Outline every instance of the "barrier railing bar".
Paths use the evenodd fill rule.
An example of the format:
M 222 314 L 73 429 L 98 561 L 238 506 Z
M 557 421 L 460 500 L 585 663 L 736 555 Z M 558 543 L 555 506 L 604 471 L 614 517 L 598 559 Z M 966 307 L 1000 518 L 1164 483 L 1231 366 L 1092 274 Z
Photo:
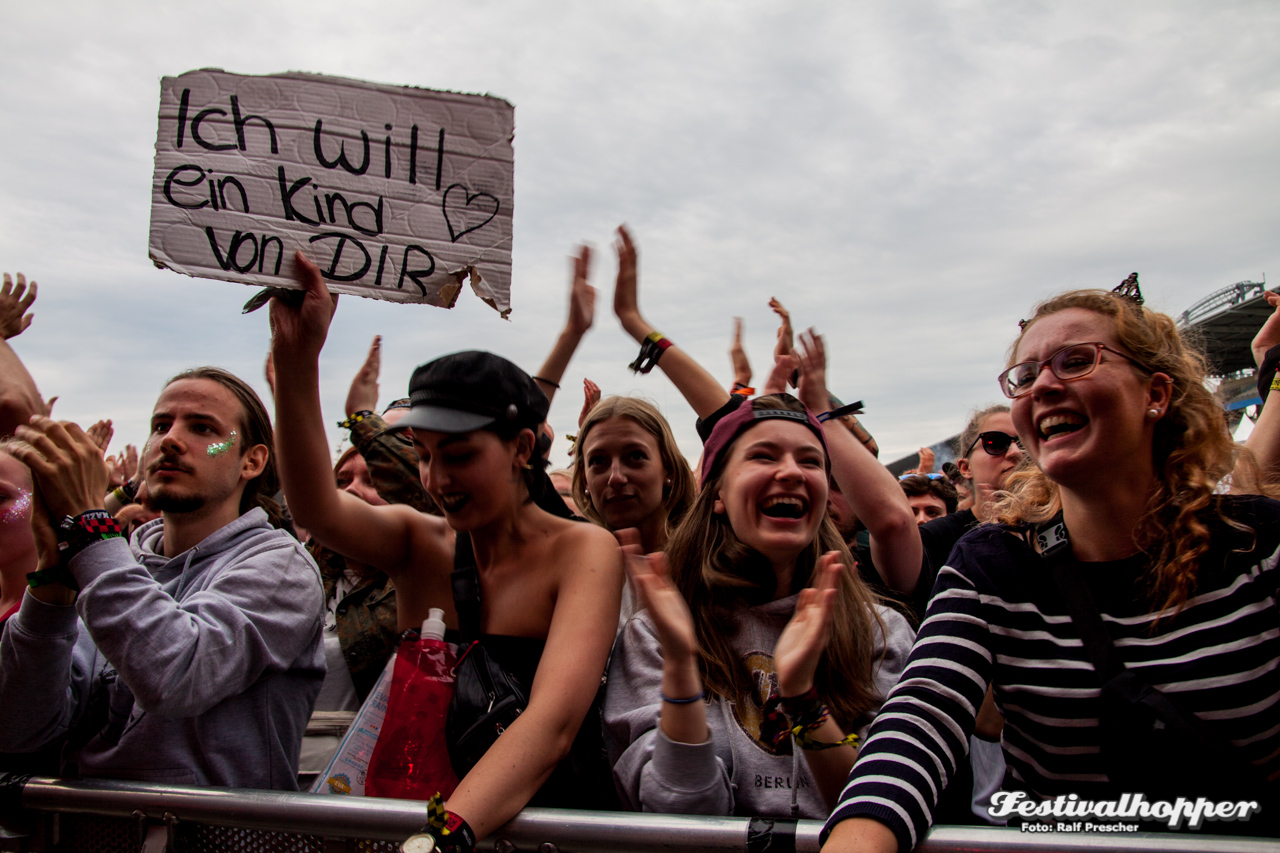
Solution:
M 417 831 L 426 821 L 426 804 L 414 801 L 313 795 L 300 793 L 242 789 L 204 788 L 102 780 L 69 781 L 37 776 L 24 784 L 21 799 L 24 809 L 62 813 L 85 813 L 111 817 L 129 817 L 138 811 L 159 822 L 172 813 L 179 821 L 329 837 L 398 841 Z M 741 853 L 747 849 L 748 818 L 578 811 L 529 808 L 506 825 L 479 847 L 491 850 L 492 839 L 504 838 L 521 850 L 537 849 L 543 842 L 552 841 L 562 853 L 654 853 L 683 850 Z M 1191 853 L 1210 849 L 1224 853 L 1276 853 L 1276 840 L 1216 836 L 1202 832 L 1110 834 L 1024 832 L 1014 828 L 937 826 L 917 849 L 923 853 L 959 853 L 966 850 L 987 853 L 1046 853 L 1050 851 L 1089 851 L 1095 853 Z M 821 821 L 800 821 L 794 824 L 796 853 L 818 853 Z

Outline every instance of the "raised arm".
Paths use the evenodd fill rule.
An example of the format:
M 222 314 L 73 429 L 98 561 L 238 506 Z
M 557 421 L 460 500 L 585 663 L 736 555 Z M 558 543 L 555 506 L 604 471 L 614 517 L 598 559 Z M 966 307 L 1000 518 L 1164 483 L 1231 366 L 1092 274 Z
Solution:
M 658 365 L 686 399 L 699 418 L 705 418 L 717 411 L 729 400 L 729 393 L 703 368 L 690 355 L 672 343 L 662 352 Z M 614 297 L 614 310 L 625 331 L 639 344 L 643 345 L 647 338 L 656 329 L 641 315 L 638 305 L 637 251 L 625 226 L 619 226 L 616 247 L 619 263 L 619 268 Z
M 597 693 L 616 630 L 622 583 L 622 568 L 611 536 L 593 525 L 581 524 L 561 535 L 567 539 L 559 549 L 561 573 L 550 628 L 529 697 L 528 706 L 461 781 L 446 806 L 466 820 L 479 838 L 483 838 L 515 816 L 541 787 L 569 751 Z
M 769 301 L 769 307 L 778 315 L 780 324 L 776 334 L 774 357 L 775 362 L 784 355 L 791 355 L 795 353 L 794 340 L 794 334 L 789 312 L 776 297 L 771 297 Z
M 420 511 L 439 515 L 438 509 L 422 487 L 417 468 L 417 456 L 405 435 L 393 433 L 392 428 L 377 412 L 381 358 L 381 335 L 375 335 L 365 361 L 352 379 L 345 405 L 346 419 L 341 423 L 350 429 L 350 440 L 365 460 L 372 483 L 380 496 L 389 503 L 408 505 Z
M 733 390 L 750 387 L 752 376 L 752 370 L 745 350 L 742 343 L 742 334 L 743 322 L 741 317 L 735 317 L 732 343 L 729 352 L 734 376 L 733 381 Z
M 1275 401 L 1270 401 L 1269 394 L 1258 420 L 1244 445 L 1253 452 L 1260 466 L 1264 482 L 1275 484 L 1280 481 L 1280 397 Z M 1267 319 L 1253 340 L 1252 349 L 1255 363 L 1260 369 L 1269 349 L 1280 345 L 1280 295 L 1269 291 L 1265 295 L 1269 305 L 1276 309 Z M 1275 393 L 1275 383 L 1273 379 L 1270 393 Z M 1240 473 L 1232 479 L 1240 479 Z
M 551 351 L 537 373 L 533 377 L 549 400 L 553 399 L 569 363 L 581 340 L 593 323 L 595 306 L 596 291 L 589 283 L 591 248 L 584 244 L 573 259 L 569 306 L 566 322 Z
M 832 464 L 832 474 L 854 513 L 870 531 L 872 558 L 891 588 L 910 594 L 918 582 L 923 554 L 920 536 L 905 494 L 893 475 L 838 421 L 832 419 L 825 422 L 824 429 Z M 801 335 L 799 397 L 816 415 L 830 410 L 830 399 L 825 380 L 826 355 L 823 340 L 811 330 Z
M 0 290 L 0 437 L 12 435 L 17 427 L 28 423 L 33 415 L 46 413 L 46 408 L 33 379 L 7 341 L 22 333 L 31 323 L 33 318 L 29 310 L 37 295 L 38 288 L 34 280 L 28 285 L 22 273 L 18 273 L 16 286 L 6 272 Z
M 272 358 L 276 374 L 276 448 L 280 478 L 293 517 L 324 546 L 357 561 L 397 575 L 412 564 L 449 569 L 452 564 L 452 535 L 445 522 L 401 505 L 375 507 L 335 488 L 320 402 L 318 361 L 336 305 L 314 264 L 299 251 L 294 262 L 298 277 L 305 289 L 305 297 L 299 306 L 274 297 L 271 302 Z

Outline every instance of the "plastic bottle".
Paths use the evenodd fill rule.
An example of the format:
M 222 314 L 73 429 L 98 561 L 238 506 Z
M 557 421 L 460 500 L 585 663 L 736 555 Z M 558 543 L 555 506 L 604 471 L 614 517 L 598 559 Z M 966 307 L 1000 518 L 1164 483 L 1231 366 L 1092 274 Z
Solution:
M 430 608 L 427 619 L 423 621 L 420 634 L 421 638 L 426 639 L 443 640 L 446 628 L 443 618 L 443 610 L 439 608 Z
M 445 797 L 451 795 L 458 782 L 450 762 L 445 734 L 446 718 L 453 690 L 456 649 L 444 640 L 445 628 L 442 609 L 431 607 L 417 639 L 409 632 L 397 650 L 385 717 L 370 759 L 364 792 L 368 796 L 424 800 L 438 792 Z

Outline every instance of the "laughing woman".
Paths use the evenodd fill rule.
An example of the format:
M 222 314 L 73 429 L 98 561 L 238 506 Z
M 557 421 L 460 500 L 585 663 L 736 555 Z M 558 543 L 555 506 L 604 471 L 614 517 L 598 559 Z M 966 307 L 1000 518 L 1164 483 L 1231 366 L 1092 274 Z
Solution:
M 589 719 L 616 628 L 623 573 L 615 542 L 604 530 L 550 514 L 536 503 L 547 449 L 535 434 L 546 415 L 548 402 L 531 377 L 506 360 L 487 353 L 458 353 L 416 369 L 411 384 L 412 409 L 400 425 L 411 427 L 423 486 L 444 512 L 443 519 L 400 505 L 373 506 L 336 488 L 330 468 L 319 398 L 318 360 L 335 306 L 316 266 L 299 253 L 296 262 L 306 297 L 299 308 L 277 299 L 272 303 L 272 349 L 277 378 L 277 441 L 282 481 L 295 517 L 323 546 L 391 575 L 401 595 L 424 598 L 445 609 L 448 626 L 458 627 L 449 591 L 456 550 L 469 536 L 478 573 L 479 601 L 474 601 L 482 649 L 524 689 L 528 704 L 472 767 L 454 766 L 462 780 L 445 806 L 483 838 L 529 804 L 588 808 L 605 788 L 590 773 L 590 757 L 599 761 L 598 719 Z M 589 757 L 580 748 L 594 737 L 596 748 Z
M 702 491 L 661 554 L 643 557 L 637 533 L 624 534 L 632 577 L 645 609 L 628 622 L 611 663 L 604 722 L 616 783 L 626 806 L 639 811 L 817 818 L 827 815 L 856 757 L 855 734 L 868 723 L 899 675 L 913 636 L 902 616 L 881 606 L 851 567 L 853 560 L 826 512 L 830 476 L 866 511 L 898 508 L 910 524 L 910 509 L 895 481 L 837 420 L 821 424 L 800 400 L 783 393 L 750 400 L 717 421 L 703 450 Z M 825 410 L 828 404 L 819 339 L 808 338 L 800 396 Z
M 828 826 L 825 850 L 906 851 L 919 843 L 930 824 L 935 795 L 959 760 L 988 683 L 1005 718 L 1006 790 L 1107 802 L 1138 791 L 1153 799 L 1275 800 L 1280 764 L 1280 569 L 1280 504 L 1270 498 L 1215 495 L 1215 487 L 1232 468 L 1235 452 L 1219 405 L 1203 385 L 1203 360 L 1185 345 L 1172 320 L 1129 296 L 1101 291 L 1072 291 L 1041 304 L 1013 346 L 1009 367 L 999 378 L 1025 451 L 1038 466 L 1011 474 L 995 525 L 982 526 L 962 538 L 942 572 L 903 681 L 886 704 Z M 1177 706 L 1150 717 L 1122 697 L 1144 682 Z M 1273 805 L 1246 823 L 1204 825 L 1202 832 L 1275 833 Z

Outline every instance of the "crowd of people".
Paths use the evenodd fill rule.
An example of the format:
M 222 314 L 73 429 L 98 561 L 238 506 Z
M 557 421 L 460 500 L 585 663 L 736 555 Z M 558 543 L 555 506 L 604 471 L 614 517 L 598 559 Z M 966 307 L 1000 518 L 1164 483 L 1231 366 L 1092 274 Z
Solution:
M 1128 794 L 1257 802 L 1255 818 L 1230 825 L 1243 834 L 1277 834 L 1280 734 L 1280 409 L 1264 406 L 1246 446 L 1232 441 L 1221 404 L 1206 387 L 1204 358 L 1167 317 L 1145 307 L 1133 276 L 1120 289 L 1069 291 L 1033 307 L 996 382 L 1007 403 L 976 408 L 943 472 L 928 452 L 900 479 L 879 462 L 876 440 L 828 387 L 825 342 L 812 330 L 796 336 L 782 304 L 772 366 L 757 393 L 738 324 L 730 354 L 733 383 L 721 383 L 641 313 L 635 245 L 619 228 L 613 313 L 640 348 L 633 370 L 663 372 L 696 413 L 702 456 L 683 457 L 665 415 L 645 398 L 604 395 L 588 378 L 570 469 L 548 473 L 548 409 L 595 314 L 588 248 L 575 257 L 567 322 L 535 374 L 487 351 L 445 354 L 415 369 L 406 395 L 378 412 L 380 343 L 376 338 L 345 400 L 351 447 L 333 462 L 323 426 L 318 362 L 338 301 L 303 252 L 293 260 L 302 299 L 272 298 L 268 372 L 275 418 L 245 381 L 215 366 L 186 369 L 163 386 L 144 442 L 107 457 L 112 425 L 60 422 L 7 341 L 27 330 L 37 286 L 6 275 L 0 294 L 0 730 L 0 770 L 188 784 L 297 790 L 301 774 L 321 770 L 400 641 L 438 609 L 460 656 L 446 734 L 457 785 L 428 831 L 443 849 L 467 851 L 526 806 L 827 820 L 824 850 L 910 850 L 934 823 L 1004 823 L 987 809 L 998 791 L 1103 802 Z M 1253 341 L 1261 395 L 1270 392 L 1280 357 L 1280 307 Z

